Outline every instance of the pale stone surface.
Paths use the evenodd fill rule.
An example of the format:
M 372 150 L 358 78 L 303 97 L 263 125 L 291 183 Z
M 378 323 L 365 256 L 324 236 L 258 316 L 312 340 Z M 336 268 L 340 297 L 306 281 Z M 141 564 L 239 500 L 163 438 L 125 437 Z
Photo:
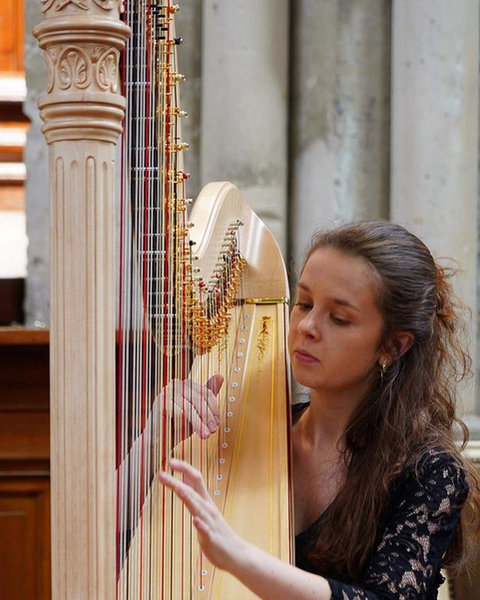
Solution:
M 176 17 L 176 24 L 177 34 L 184 40 L 178 49 L 178 56 L 179 70 L 186 77 L 186 81 L 180 85 L 180 102 L 182 109 L 187 111 L 188 117 L 182 120 L 182 139 L 189 144 L 189 148 L 185 155 L 185 170 L 191 175 L 187 185 L 187 193 L 189 197 L 196 198 L 201 189 L 200 176 L 200 153 L 201 77 L 202 12 L 202 0 L 190 0 L 182 4 L 181 8 Z
M 435 257 L 449 257 L 457 262 L 462 271 L 455 281 L 457 293 L 472 311 L 471 338 L 476 336 L 477 226 L 478 38 L 479 0 L 466 0 L 460 3 L 452 3 L 447 0 L 429 0 L 419 3 L 414 0 L 394 4 L 393 59 L 391 209 L 392 219 L 406 226 L 417 234 L 429 247 Z M 470 384 L 465 393 L 466 410 L 470 412 L 474 407 L 474 386 Z M 475 359 L 475 344 L 471 343 L 471 352 Z
M 201 140 L 201 179 L 203 184 L 213 181 L 229 180 L 237 185 L 249 204 L 269 226 L 284 251 L 286 246 L 287 145 L 288 70 L 288 2 L 284 0 L 247 0 L 240 2 L 220 2 L 213 0 L 204 0 L 203 20 L 202 107 Z
M 291 132 L 291 239 L 293 255 L 298 265 L 301 259 L 305 245 L 314 230 L 340 220 L 345 221 L 360 218 L 388 217 L 389 165 L 389 94 L 390 72 L 390 3 L 383 0 L 318 2 L 314 0 L 300 0 L 292 5 L 293 32 L 292 37 L 293 50 L 291 67 L 292 97 Z
M 42 123 L 37 106 L 38 98 L 45 93 L 47 79 L 45 61 L 32 32 L 33 27 L 43 19 L 40 9 L 40 2 L 27 2 L 25 6 L 25 70 L 27 86 L 27 98 L 24 104 L 24 111 L 31 123 L 24 155 L 27 170 L 26 193 L 26 210 L 28 245 L 28 259 L 25 300 L 26 325 L 45 324 L 49 323 L 49 189 L 47 145 L 41 130 Z

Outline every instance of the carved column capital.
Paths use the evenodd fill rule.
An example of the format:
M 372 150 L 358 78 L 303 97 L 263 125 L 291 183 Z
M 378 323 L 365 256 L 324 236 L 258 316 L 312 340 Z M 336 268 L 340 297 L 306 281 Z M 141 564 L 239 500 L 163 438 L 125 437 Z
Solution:
M 42 8 L 42 12 L 46 13 L 51 12 L 57 12 L 72 10 L 83 11 L 85 12 L 95 10 L 97 7 L 107 13 L 110 11 L 118 16 L 123 4 L 122 0 L 41 0 Z
M 119 0 L 43 0 L 46 19 L 35 28 L 34 32 L 44 53 L 49 73 L 47 93 L 39 102 L 42 118 L 45 122 L 43 130 L 48 142 L 70 139 L 95 139 L 115 143 L 121 130 L 121 121 L 124 115 L 124 99 L 117 94 L 119 56 L 129 34 L 129 28 L 118 19 Z

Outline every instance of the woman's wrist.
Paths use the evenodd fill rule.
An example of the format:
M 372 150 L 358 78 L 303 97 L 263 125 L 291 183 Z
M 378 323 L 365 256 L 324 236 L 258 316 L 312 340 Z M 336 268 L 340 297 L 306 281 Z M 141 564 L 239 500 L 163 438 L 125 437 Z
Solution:
M 331 600 L 331 591 L 327 580 L 317 575 L 303 571 L 251 544 L 242 540 L 243 543 L 231 564 L 227 570 L 260 598 L 268 600 L 281 600 L 285 598 L 310 598 L 314 597 L 320 600 Z
M 255 564 L 255 558 L 261 550 L 256 547 L 239 536 L 237 536 L 236 542 L 232 548 L 232 554 L 225 568 L 228 572 L 238 579 L 242 580 L 245 573 L 250 571 Z

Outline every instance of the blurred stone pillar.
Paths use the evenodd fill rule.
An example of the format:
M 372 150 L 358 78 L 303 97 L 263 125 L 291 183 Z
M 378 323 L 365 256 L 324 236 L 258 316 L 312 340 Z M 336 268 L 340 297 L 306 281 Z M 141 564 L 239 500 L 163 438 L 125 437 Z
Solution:
M 314 0 L 299 0 L 292 3 L 291 120 L 291 183 L 290 230 L 292 251 L 297 267 L 302 258 L 305 246 L 314 230 L 338 220 L 345 221 L 360 218 L 388 217 L 389 174 L 390 54 L 391 3 L 387 0 L 331 0 L 325 3 Z
M 471 329 L 472 335 L 471 352 L 475 360 L 477 253 L 477 221 L 478 43 L 479 0 L 455 2 L 448 0 L 404 0 L 393 4 L 392 142 L 391 185 L 391 215 L 393 220 L 405 225 L 417 234 L 430 248 L 435 257 L 451 257 L 459 263 L 462 271 L 455 281 L 458 294 L 472 311 Z M 474 385 L 465 392 L 465 408 L 469 414 L 475 410 Z
M 180 10 L 176 15 L 176 34 L 182 38 L 183 42 L 177 51 L 179 70 L 186 78 L 186 82 L 180 86 L 180 104 L 183 110 L 187 110 L 188 118 L 182 120 L 182 139 L 189 143 L 189 150 L 184 154 L 185 169 L 190 175 L 187 186 L 187 193 L 189 197 L 195 198 L 201 189 L 200 176 L 200 148 L 201 94 L 202 90 L 201 79 L 201 66 L 202 58 L 201 54 L 202 36 L 202 0 L 188 0 L 180 3 Z
M 28 245 L 28 260 L 24 307 L 26 326 L 40 326 L 49 324 L 49 188 L 47 144 L 41 130 L 42 123 L 38 109 L 38 97 L 44 93 L 47 83 L 47 70 L 43 55 L 32 33 L 33 27 L 42 20 L 42 15 L 40 2 L 25 2 L 25 33 L 24 58 L 27 95 L 23 110 L 31 122 L 24 154 L 24 159 L 27 171 L 26 190 L 26 209 Z
M 244 0 L 240 2 L 233 0 L 204 0 L 203 26 L 201 154 L 201 179 L 203 184 L 213 181 L 228 180 L 237 185 L 249 204 L 266 223 L 284 251 L 286 247 L 287 153 L 289 14 L 289 0 Z

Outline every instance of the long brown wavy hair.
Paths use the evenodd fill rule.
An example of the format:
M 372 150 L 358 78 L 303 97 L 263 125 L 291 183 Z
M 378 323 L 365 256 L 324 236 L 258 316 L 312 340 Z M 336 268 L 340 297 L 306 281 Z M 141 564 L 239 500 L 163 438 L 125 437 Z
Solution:
M 449 270 L 436 264 L 428 248 L 415 236 L 402 227 L 387 221 L 366 221 L 345 225 L 317 234 L 312 240 L 306 259 L 319 248 L 329 247 L 366 260 L 376 270 L 380 283 L 378 305 L 384 318 L 382 344 L 394 340 L 396 331 L 412 332 L 414 339 L 412 347 L 389 366 L 380 382 L 380 371 L 373 387 L 351 417 L 345 433 L 343 458 L 345 462 L 346 478 L 322 524 L 322 533 L 309 555 L 310 561 L 323 572 L 354 581 L 358 579 L 378 541 L 378 520 L 390 500 L 389 485 L 406 468 L 417 468 L 430 450 L 445 450 L 460 464 L 466 475 L 470 490 L 467 502 L 471 506 L 469 530 L 478 533 L 480 520 L 480 484 L 474 468 L 461 453 L 468 439 L 468 430 L 456 414 L 457 384 L 470 374 L 471 360 L 462 345 L 464 330 L 463 310 L 451 287 Z M 450 572 L 456 572 L 467 553 L 469 545 L 465 523 L 467 511 L 462 511 L 461 522 L 454 535 L 443 564 Z

